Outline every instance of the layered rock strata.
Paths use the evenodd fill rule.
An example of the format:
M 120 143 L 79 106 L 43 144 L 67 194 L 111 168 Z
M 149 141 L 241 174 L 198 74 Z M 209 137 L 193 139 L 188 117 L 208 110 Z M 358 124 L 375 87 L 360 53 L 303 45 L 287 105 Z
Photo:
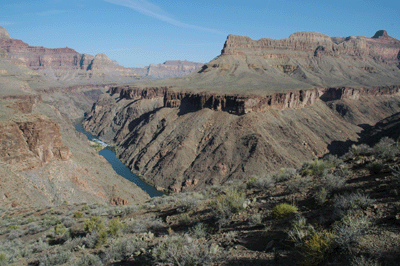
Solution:
M 176 92 L 167 87 L 140 89 L 121 86 L 110 88 L 109 93 L 101 96 L 84 123 L 85 128 L 98 135 L 103 139 L 118 144 L 121 159 L 134 171 L 150 180 L 160 187 L 169 188 L 177 192 L 182 191 L 199 189 L 208 184 L 219 184 L 235 178 L 244 179 L 254 175 L 261 175 L 283 166 L 295 166 L 329 152 L 330 145 L 335 142 L 345 142 L 350 139 L 356 140 L 361 129 L 357 125 L 361 123 L 373 123 L 396 111 L 400 111 L 399 86 L 388 86 L 365 88 L 340 88 L 314 89 L 307 91 L 297 91 L 267 96 L 235 96 L 200 93 Z M 340 106 L 345 106 L 347 113 L 339 113 L 336 109 Z M 245 105 L 246 102 L 264 103 L 257 105 Z M 346 119 L 350 114 L 353 121 Z M 363 114 L 357 114 L 360 109 Z M 359 105 L 364 103 L 368 106 Z
M 108 92 L 112 96 L 119 93 L 119 99 L 133 100 L 161 98 L 163 103 L 162 107 L 173 107 L 184 109 L 183 111 L 197 111 L 206 108 L 217 111 L 224 111 L 238 115 L 242 115 L 247 113 L 264 111 L 270 109 L 292 109 L 301 108 L 313 104 L 319 97 L 325 101 L 329 101 L 341 99 L 358 99 L 362 96 L 392 95 L 400 91 L 400 85 L 394 85 L 392 86 L 382 86 L 359 88 L 350 87 L 334 88 L 319 88 L 282 93 L 277 93 L 265 96 L 249 95 L 244 96 L 238 95 L 219 95 L 215 93 L 209 93 L 203 92 L 199 93 L 191 92 L 180 92 L 172 90 L 168 87 L 139 88 L 137 87 L 121 86 L 111 87 Z
M 195 62 L 187 61 L 182 61 L 179 60 L 175 61 L 167 61 L 162 64 L 152 64 L 143 68 L 133 68 L 132 70 L 139 75 L 148 77 L 154 79 L 162 79 L 176 77 L 180 77 L 185 76 L 193 72 L 200 70 L 204 64 Z

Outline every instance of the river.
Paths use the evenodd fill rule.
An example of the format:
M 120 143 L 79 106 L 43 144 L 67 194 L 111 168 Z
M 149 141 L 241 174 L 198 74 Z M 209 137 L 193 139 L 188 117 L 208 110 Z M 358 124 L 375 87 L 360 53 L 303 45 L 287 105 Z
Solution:
M 112 167 L 117 174 L 134 183 L 143 190 L 148 193 L 150 197 L 162 196 L 164 194 L 152 186 L 148 184 L 131 172 L 129 168 L 124 165 L 116 156 L 113 150 L 112 152 L 111 146 L 100 140 L 91 134 L 85 131 L 82 125 L 78 123 L 75 127 L 76 130 L 86 135 L 89 140 L 102 144 L 105 148 L 99 151 L 99 155 L 103 156 L 112 166 Z

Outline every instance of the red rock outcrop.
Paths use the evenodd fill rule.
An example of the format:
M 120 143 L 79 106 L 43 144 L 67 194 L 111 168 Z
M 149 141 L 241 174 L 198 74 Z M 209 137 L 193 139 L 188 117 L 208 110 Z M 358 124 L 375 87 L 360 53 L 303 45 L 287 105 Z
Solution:
M 13 165 L 19 170 L 24 170 L 39 167 L 55 159 L 64 160 L 70 159 L 72 155 L 68 147 L 63 145 L 59 126 L 50 119 L 34 115 L 27 115 L 22 119 L 18 119 L 5 124 L 0 124 L 0 160 L 8 164 Z

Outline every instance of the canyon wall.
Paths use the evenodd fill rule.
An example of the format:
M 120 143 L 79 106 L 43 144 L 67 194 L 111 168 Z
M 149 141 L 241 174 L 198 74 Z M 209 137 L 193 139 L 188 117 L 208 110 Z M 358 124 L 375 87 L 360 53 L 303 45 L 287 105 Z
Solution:
M 180 77 L 185 76 L 196 71 L 200 70 L 204 64 L 195 62 L 187 61 L 175 60 L 177 61 L 167 61 L 162 64 L 152 64 L 143 68 L 132 68 L 133 71 L 139 75 L 148 77 L 154 79 L 162 79 L 176 77 Z
M 178 191 L 196 190 L 208 185 L 220 184 L 232 179 L 246 179 L 254 175 L 264 175 L 277 168 L 298 166 L 305 161 L 319 157 L 329 152 L 333 143 L 345 143 L 350 140 L 357 140 L 361 128 L 356 125 L 363 123 L 372 124 L 381 119 L 400 110 L 399 86 L 387 86 L 363 88 L 319 88 L 274 94 L 267 96 L 245 95 L 223 95 L 189 92 L 179 92 L 168 87 L 137 88 L 125 86 L 116 86 L 109 89 L 108 94 L 102 95 L 86 118 L 83 126 L 101 138 L 117 145 L 120 159 L 135 172 L 146 177 L 158 186 Z M 338 113 L 339 105 L 346 109 L 346 113 Z

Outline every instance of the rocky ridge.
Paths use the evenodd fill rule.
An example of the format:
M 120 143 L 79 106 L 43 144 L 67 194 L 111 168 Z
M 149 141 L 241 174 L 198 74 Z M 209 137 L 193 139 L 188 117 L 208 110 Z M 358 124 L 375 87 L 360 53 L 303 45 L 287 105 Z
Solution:
M 399 67 L 400 59 L 400 41 L 389 36 L 386 31 L 379 31 L 372 38 L 360 36 L 338 37 L 330 37 L 324 34 L 313 32 L 297 32 L 285 39 L 276 40 L 265 38 L 257 41 L 245 36 L 229 35 L 219 56 L 204 65 L 201 70 L 183 78 L 150 83 L 137 84 L 142 87 L 161 86 L 170 86 L 178 90 L 191 89 L 189 90 L 212 92 L 266 95 L 286 91 L 309 89 L 316 87 L 364 87 L 400 84 L 400 71 Z
M 184 60 L 185 61 L 176 60 L 178 61 L 167 61 L 162 64 L 151 64 L 143 68 L 133 68 L 132 70 L 139 75 L 151 78 L 152 79 L 162 79 L 176 77 L 181 77 L 189 74 L 196 71 L 200 70 L 204 64 L 202 63 L 193 62 Z
M 386 32 L 380 31 L 372 38 L 362 37 L 332 38 L 324 34 L 303 32 L 293 34 L 287 39 L 278 40 L 264 39 L 254 41 L 247 37 L 229 35 L 221 55 L 205 65 L 200 71 L 181 78 L 145 83 L 111 87 L 108 94 L 101 96 L 88 115 L 84 124 L 85 128 L 107 141 L 118 145 L 121 159 L 133 170 L 158 186 L 176 191 L 198 190 L 209 184 L 220 184 L 233 179 L 246 179 L 253 175 L 260 175 L 283 166 L 297 166 L 304 162 L 338 149 L 340 145 L 357 140 L 362 124 L 372 124 L 400 110 L 399 99 L 400 71 L 397 66 L 400 42 L 388 36 Z

